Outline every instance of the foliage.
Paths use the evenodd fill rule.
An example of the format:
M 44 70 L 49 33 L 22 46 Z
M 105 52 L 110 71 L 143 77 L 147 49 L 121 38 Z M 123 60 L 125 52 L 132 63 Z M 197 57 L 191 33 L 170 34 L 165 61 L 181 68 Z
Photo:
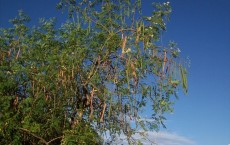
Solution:
M 168 3 L 161 4 L 157 3 L 151 16 L 144 16 L 141 12 L 141 0 L 96 0 L 92 1 L 84 0 L 79 1 L 71 0 L 61 0 L 57 5 L 57 9 L 68 10 L 69 20 L 59 28 L 55 28 L 55 19 L 41 20 L 40 25 L 30 29 L 26 24 L 30 18 L 20 11 L 19 16 L 12 20 L 13 28 L 4 28 L 0 32 L 0 144 L 102 144 L 103 140 L 101 135 L 107 132 L 111 135 L 123 133 L 131 145 L 139 142 L 132 139 L 132 135 L 138 132 L 140 128 L 146 130 L 150 129 L 157 130 L 164 120 L 164 113 L 173 111 L 171 96 L 176 94 L 180 84 L 187 94 L 187 88 L 186 69 L 179 59 L 179 51 L 174 43 L 164 46 L 158 45 L 161 32 L 166 30 L 165 22 L 169 19 L 171 9 Z M 142 111 L 147 106 L 152 106 L 152 113 L 150 117 L 153 121 L 147 121 L 142 118 Z

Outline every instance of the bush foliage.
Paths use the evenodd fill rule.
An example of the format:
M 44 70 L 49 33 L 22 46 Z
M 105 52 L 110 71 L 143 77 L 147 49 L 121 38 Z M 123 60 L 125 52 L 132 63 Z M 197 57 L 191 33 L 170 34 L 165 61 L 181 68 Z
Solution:
M 148 16 L 144 16 L 141 11 L 141 0 L 96 0 L 92 1 L 84 0 L 61 0 L 56 7 L 69 14 L 68 20 L 58 29 L 55 24 L 55 19 L 41 20 L 38 26 L 31 28 L 26 25 L 30 18 L 20 11 L 18 17 L 11 20 L 13 27 L 1 29 L 0 36 L 0 144 L 44 144 L 48 145 L 55 144 L 103 144 L 103 134 L 117 135 L 121 133 L 125 135 L 130 144 L 140 143 L 132 138 L 132 135 L 142 130 L 158 130 L 159 125 L 164 125 L 164 112 L 171 112 L 173 102 L 171 98 L 181 86 L 186 93 L 187 91 L 186 69 L 179 57 L 179 51 L 174 43 L 164 46 L 159 45 L 161 33 L 166 30 L 166 22 L 169 18 L 171 11 L 169 3 L 156 3 L 152 13 Z M 149 118 L 153 121 L 148 121 L 142 118 L 142 111 L 147 106 L 153 108 Z

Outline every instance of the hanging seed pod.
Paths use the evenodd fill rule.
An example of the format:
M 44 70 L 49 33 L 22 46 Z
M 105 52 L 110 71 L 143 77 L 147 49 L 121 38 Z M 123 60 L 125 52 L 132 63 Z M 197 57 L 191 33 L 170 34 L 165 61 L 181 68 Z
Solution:
M 72 72 L 71 70 L 72 79 L 74 79 L 74 65 L 72 65 Z
M 17 60 L 19 56 L 20 52 L 20 47 L 18 51 L 15 59 Z
M 184 69 L 182 65 L 178 66 L 180 67 L 181 78 L 182 82 L 182 87 L 185 93 L 186 94 L 187 94 L 188 88 L 187 81 L 186 72 L 187 74 L 185 67 Z
M 13 107 L 17 107 L 18 103 L 18 98 L 19 98 L 17 94 L 13 102 Z
M 164 57 L 162 69 L 162 73 L 164 73 L 165 68 L 167 60 L 167 53 L 168 52 L 164 51 Z
M 11 48 L 7 53 L 8 57 L 10 57 L 11 53 Z
M 136 69 L 133 62 L 131 62 L 132 75 L 133 75 L 135 83 L 135 87 L 137 85 L 137 81 L 138 79 L 137 78 Z
M 93 88 L 90 94 L 90 113 L 89 118 L 92 119 L 94 110 L 93 106 L 93 102 L 94 90 L 95 92 L 94 88 Z
M 138 44 L 140 35 L 141 27 L 137 27 L 136 32 L 137 35 L 136 36 L 135 44 Z
M 101 111 L 100 122 L 103 122 L 105 110 L 106 108 L 106 103 L 104 103 L 102 113 Z
M 125 35 L 124 37 L 122 33 L 122 57 L 124 55 L 126 46 L 127 38 Z

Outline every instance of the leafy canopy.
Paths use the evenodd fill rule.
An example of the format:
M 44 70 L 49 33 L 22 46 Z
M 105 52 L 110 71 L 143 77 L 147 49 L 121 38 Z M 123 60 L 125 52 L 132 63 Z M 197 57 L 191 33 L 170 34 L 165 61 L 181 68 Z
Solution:
M 143 16 L 141 8 L 141 0 L 96 0 L 92 1 L 84 0 L 61 0 L 56 7 L 64 12 L 68 11 L 69 19 L 58 29 L 55 24 L 55 19 L 41 19 L 38 26 L 31 28 L 26 25 L 30 18 L 20 11 L 19 16 L 11 20 L 13 27 L 1 29 L 0 34 L 0 136 L 0 144 L 103 144 L 102 134 L 107 132 L 111 135 L 124 134 L 130 144 L 141 143 L 131 138 L 134 133 L 144 134 L 139 130 L 157 130 L 164 120 L 164 113 L 172 111 L 173 95 L 177 96 L 176 91 L 182 86 L 183 90 L 187 93 L 186 69 L 179 57 L 179 50 L 174 43 L 164 46 L 160 45 L 160 36 L 166 29 L 166 22 L 169 18 L 171 11 L 169 3 L 156 3 L 152 13 L 148 16 Z M 146 107 L 152 107 L 152 111 L 149 117 L 152 121 L 148 121 L 142 118 L 142 113 Z

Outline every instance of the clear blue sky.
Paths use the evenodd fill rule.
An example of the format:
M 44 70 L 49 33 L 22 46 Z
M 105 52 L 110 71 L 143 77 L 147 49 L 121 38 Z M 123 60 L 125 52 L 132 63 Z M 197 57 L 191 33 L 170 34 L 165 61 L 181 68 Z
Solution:
M 166 123 L 168 129 L 161 134 L 171 134 L 173 138 L 179 137 L 193 141 L 197 145 L 225 145 L 230 144 L 230 0 L 170 0 L 173 10 L 170 21 L 167 26 L 167 31 L 163 36 L 163 41 L 165 44 L 170 40 L 176 41 L 184 56 L 189 56 L 191 60 L 191 67 L 189 71 L 189 92 L 188 96 L 182 95 L 175 105 L 175 109 L 174 114 L 167 116 L 168 120 Z M 54 6 L 57 0 L 0 0 L 0 27 L 5 27 L 9 26 L 8 21 L 10 18 L 14 18 L 17 14 L 17 10 L 22 9 L 32 17 L 32 25 L 37 23 L 39 18 L 43 17 L 47 18 L 51 17 L 58 16 L 58 22 L 63 22 L 64 20 L 59 11 L 56 10 Z M 142 0 L 145 14 L 150 13 L 153 8 L 148 4 L 151 0 Z M 178 144 L 177 145 L 185 145 L 185 143 Z M 171 144 L 163 144 L 167 145 Z

